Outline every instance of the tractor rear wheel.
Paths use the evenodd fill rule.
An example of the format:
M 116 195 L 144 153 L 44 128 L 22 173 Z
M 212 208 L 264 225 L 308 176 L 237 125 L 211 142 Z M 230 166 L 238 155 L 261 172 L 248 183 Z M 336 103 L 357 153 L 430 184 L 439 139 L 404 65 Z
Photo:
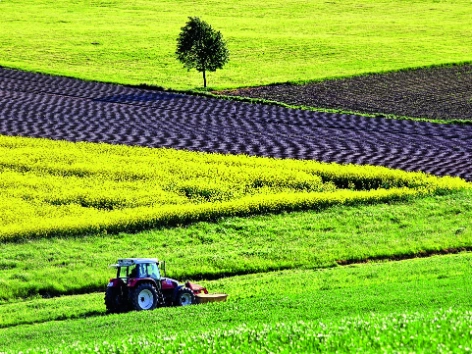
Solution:
M 152 310 L 156 308 L 159 301 L 159 297 L 158 292 L 154 285 L 150 283 L 142 283 L 137 286 L 131 293 L 130 301 L 133 308 L 138 311 L 147 310 Z
M 188 288 L 183 287 L 177 292 L 176 299 L 174 303 L 177 306 L 184 306 L 191 305 L 195 303 L 195 297 L 193 293 L 193 291 Z
M 105 305 L 108 313 L 116 313 L 125 312 L 128 308 L 126 302 L 122 299 L 120 288 L 117 288 L 111 287 L 106 289 L 104 301 L 105 301 Z

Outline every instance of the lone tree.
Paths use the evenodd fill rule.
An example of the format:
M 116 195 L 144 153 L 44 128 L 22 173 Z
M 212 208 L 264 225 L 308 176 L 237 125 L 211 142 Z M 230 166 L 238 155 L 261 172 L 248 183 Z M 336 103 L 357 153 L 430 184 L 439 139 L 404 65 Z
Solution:
M 220 31 L 216 31 L 207 23 L 201 20 L 197 17 L 189 17 L 189 20 L 181 30 L 180 34 L 177 40 L 177 49 L 176 51 L 177 59 L 183 63 L 185 68 L 189 70 L 194 68 L 198 71 L 203 73 L 204 88 L 207 88 L 206 75 L 206 71 L 214 72 L 217 69 L 221 69 L 229 60 L 229 53 L 222 35 Z

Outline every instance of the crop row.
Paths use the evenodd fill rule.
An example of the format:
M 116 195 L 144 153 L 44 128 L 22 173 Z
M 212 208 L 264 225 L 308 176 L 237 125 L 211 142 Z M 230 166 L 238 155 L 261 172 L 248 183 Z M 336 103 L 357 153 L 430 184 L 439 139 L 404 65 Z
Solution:
M 135 232 L 158 227 L 168 227 L 188 224 L 192 222 L 217 220 L 222 217 L 241 216 L 287 211 L 308 210 L 318 210 L 337 205 L 350 205 L 387 202 L 406 199 L 413 196 L 417 196 L 430 191 L 393 188 L 389 190 L 355 191 L 338 191 L 326 194 L 320 193 L 301 194 L 279 193 L 274 195 L 247 197 L 235 201 L 216 203 L 207 203 L 199 205 L 169 205 L 164 208 L 152 207 L 139 207 L 108 211 L 89 209 L 84 210 L 82 206 L 73 204 L 67 208 L 56 208 L 44 209 L 44 204 L 34 202 L 30 203 L 8 197 L 1 200 L 3 209 L 2 216 L 8 221 L 10 216 L 14 221 L 0 228 L 2 241 L 57 236 L 75 236 L 88 234 L 111 233 L 117 233 L 121 231 Z M 111 202 L 100 200 L 100 203 L 112 204 Z M 23 219 L 19 220 L 15 213 L 19 213 Z
M 0 137 L 0 161 L 1 217 L 0 236 L 2 240 L 59 235 L 77 235 L 102 232 L 135 231 L 159 226 L 184 224 L 201 220 L 213 220 L 223 216 L 239 216 L 293 210 L 322 209 L 332 205 L 382 202 L 427 193 L 439 193 L 466 188 L 470 185 L 459 178 L 429 176 L 422 173 L 410 173 L 377 167 L 343 166 L 307 161 L 278 160 L 241 156 L 229 156 L 170 150 L 83 143 L 79 144 L 22 138 Z
M 221 100 L 159 91 L 155 91 L 20 72 L 0 68 L 0 134 L 20 136 L 41 137 L 59 140 L 101 142 L 152 147 L 166 147 L 186 150 L 238 154 L 383 166 L 411 171 L 422 171 L 438 175 L 450 175 L 472 180 L 471 148 L 472 126 L 461 126 L 367 118 L 353 115 L 334 114 L 288 109 L 280 107 Z
M 222 91 L 223 94 L 265 99 L 295 105 L 350 110 L 373 114 L 383 113 L 404 116 L 449 120 L 454 119 L 472 119 L 472 64 L 446 66 L 358 76 L 344 79 L 329 80 L 302 85 L 283 84 L 227 91 Z

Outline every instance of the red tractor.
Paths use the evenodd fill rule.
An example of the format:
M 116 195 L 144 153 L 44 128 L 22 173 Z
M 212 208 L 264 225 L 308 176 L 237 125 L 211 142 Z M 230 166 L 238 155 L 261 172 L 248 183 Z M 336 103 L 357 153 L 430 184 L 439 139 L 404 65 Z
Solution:
M 118 313 L 127 311 L 132 309 L 140 311 L 143 310 L 152 310 L 157 307 L 168 306 L 184 306 L 196 303 L 196 297 L 208 293 L 207 289 L 187 281 L 184 285 L 180 285 L 178 281 L 161 276 L 159 265 L 161 264 L 157 259 L 143 258 L 129 258 L 118 260 L 117 264 L 110 266 L 118 269 L 116 277 L 111 279 L 107 287 L 105 295 L 105 303 L 108 313 Z M 161 262 L 163 267 L 165 273 L 165 262 Z M 212 294 L 207 297 L 211 298 Z

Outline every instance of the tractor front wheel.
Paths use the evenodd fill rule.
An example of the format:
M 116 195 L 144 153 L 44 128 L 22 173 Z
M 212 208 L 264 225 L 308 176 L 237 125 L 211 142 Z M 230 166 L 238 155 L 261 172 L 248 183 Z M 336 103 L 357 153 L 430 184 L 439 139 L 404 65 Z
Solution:
M 142 283 L 137 286 L 131 293 L 131 304 L 134 309 L 138 311 L 147 310 L 152 310 L 156 308 L 158 304 L 159 297 L 158 292 L 154 285 L 150 283 Z
M 177 306 L 184 306 L 191 305 L 195 303 L 195 297 L 192 291 L 188 288 L 183 287 L 177 292 L 176 301 L 173 303 Z

